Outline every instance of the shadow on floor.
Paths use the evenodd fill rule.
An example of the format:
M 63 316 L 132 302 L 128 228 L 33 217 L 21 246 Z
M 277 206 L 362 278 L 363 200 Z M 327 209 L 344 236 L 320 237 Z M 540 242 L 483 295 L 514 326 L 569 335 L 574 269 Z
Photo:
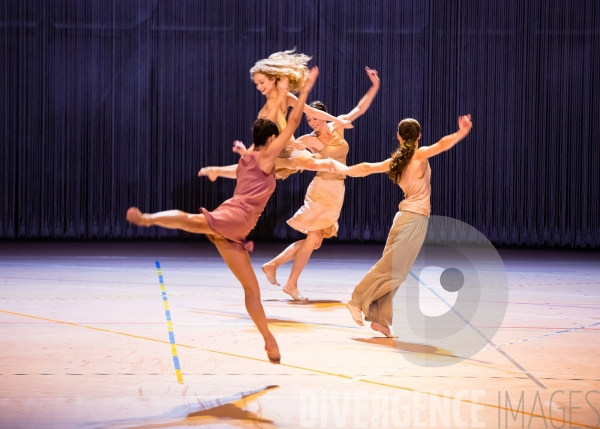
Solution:
M 238 428 L 249 428 L 272 429 L 280 428 L 273 421 L 262 417 L 260 406 L 256 413 L 245 409 L 249 404 L 255 401 L 269 390 L 278 388 L 280 386 L 272 385 L 250 391 L 242 392 L 230 396 L 212 400 L 199 402 L 197 406 L 181 406 L 165 414 L 141 419 L 130 419 L 104 422 L 102 428 L 112 428 L 119 427 L 131 429 L 155 429 L 188 426 L 208 426 L 223 424 Z M 149 421 L 161 421 L 156 423 L 146 423 Z M 188 412 L 195 407 L 196 411 Z
M 263 300 L 263 302 L 278 302 L 285 303 L 291 306 L 300 306 L 309 308 L 313 310 L 313 311 L 326 312 L 334 311 L 340 308 L 344 308 L 345 306 L 341 301 L 331 300 L 317 300 L 297 301 L 292 300 L 288 299 L 269 299 L 267 300 Z
M 453 357 L 452 353 L 450 351 L 437 348 L 437 347 L 420 344 L 411 343 L 407 343 L 395 340 L 394 338 L 374 337 L 370 338 L 351 338 L 356 341 L 369 344 L 373 344 L 396 349 L 400 351 L 405 351 L 415 353 L 429 354 Z
M 411 353 L 434 356 L 437 358 L 441 357 L 444 358 L 448 358 L 449 361 L 455 359 L 466 360 L 486 364 L 490 363 L 484 361 L 472 359 L 465 359 L 462 357 L 454 355 L 451 351 L 423 344 L 410 343 L 399 341 L 393 338 L 375 337 L 369 338 L 351 338 L 355 341 L 368 344 L 372 344 L 394 349 L 398 350 L 401 353 L 407 352 Z
M 276 328 L 312 329 L 315 329 L 319 327 L 330 327 L 333 329 L 346 328 L 344 325 L 322 324 L 303 322 L 290 319 L 285 319 L 267 318 L 267 322 L 271 327 Z M 188 310 L 191 313 L 208 314 L 228 317 L 241 320 L 252 320 L 248 315 L 239 313 L 222 311 Z M 255 332 L 257 328 L 253 327 L 245 332 Z

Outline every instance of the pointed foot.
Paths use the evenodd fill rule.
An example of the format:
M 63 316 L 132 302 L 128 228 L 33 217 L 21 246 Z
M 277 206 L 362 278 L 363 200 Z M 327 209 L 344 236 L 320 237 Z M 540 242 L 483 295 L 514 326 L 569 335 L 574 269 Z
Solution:
M 218 175 L 217 171 L 215 171 L 213 167 L 206 167 L 202 169 L 198 172 L 198 176 L 205 176 L 212 182 L 213 182 L 217 179 Z
M 308 298 L 301 295 L 300 292 L 297 287 L 291 288 L 286 285 L 283 289 L 283 292 L 287 293 L 289 295 L 296 301 L 308 301 Z
M 350 312 L 353 319 L 359 326 L 364 326 L 362 314 L 362 310 L 358 307 L 354 306 L 348 302 L 347 304 L 346 302 L 346 306 Z
M 140 226 L 150 226 L 151 224 L 150 220 L 147 214 L 143 214 L 137 207 L 132 207 L 127 210 L 126 220 L 131 223 Z
M 371 329 L 372 329 L 383 334 L 388 338 L 394 338 L 393 334 L 388 326 L 382 325 L 376 322 L 372 322 L 371 325 Z
M 271 363 L 276 364 L 280 364 L 281 360 L 281 357 L 278 346 L 274 339 L 273 340 L 273 341 L 266 344 L 265 347 L 265 351 L 267 352 L 267 356 L 270 362 Z
M 276 273 L 277 269 L 274 265 L 270 263 L 266 263 L 261 267 L 268 281 L 272 284 L 278 286 L 282 286 L 277 282 L 276 277 Z

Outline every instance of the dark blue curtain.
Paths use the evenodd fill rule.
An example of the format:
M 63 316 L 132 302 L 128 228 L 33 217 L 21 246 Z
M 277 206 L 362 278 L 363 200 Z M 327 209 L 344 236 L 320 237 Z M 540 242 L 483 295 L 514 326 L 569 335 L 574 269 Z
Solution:
M 233 164 L 238 160 L 229 147 L 235 138 L 250 143 L 250 127 L 264 99 L 253 87 L 248 71 L 255 61 L 277 51 L 295 47 L 312 56 L 322 72 L 311 99 L 321 99 L 335 115 L 348 112 L 370 86 L 362 67 L 366 65 L 379 70 L 383 86 L 372 107 L 346 135 L 351 147 L 349 163 L 384 160 L 396 148 L 395 131 L 399 119 L 412 116 L 422 123 L 424 145 L 456 130 L 456 116 L 471 112 L 475 126 L 470 136 L 451 151 L 432 159 L 432 214 L 450 216 L 471 224 L 497 244 L 600 246 L 600 2 L 596 0 L 480 0 L 418 0 L 396 1 L 336 0 L 271 1 L 57 0 L 0 0 L 0 237 L 104 238 L 185 236 L 173 230 L 133 228 L 125 222 L 125 210 L 133 204 L 148 212 L 176 208 L 196 213 L 201 205 L 211 210 L 232 194 L 235 182 L 221 179 L 215 183 L 195 176 L 200 166 Z M 340 240 L 384 240 L 402 195 L 399 189 L 382 174 L 363 179 L 347 179 L 346 202 L 340 220 Z M 280 183 L 252 237 L 297 239 L 298 235 L 284 223 L 300 206 L 313 173 L 304 172 Z M 304 123 L 296 135 L 309 131 Z

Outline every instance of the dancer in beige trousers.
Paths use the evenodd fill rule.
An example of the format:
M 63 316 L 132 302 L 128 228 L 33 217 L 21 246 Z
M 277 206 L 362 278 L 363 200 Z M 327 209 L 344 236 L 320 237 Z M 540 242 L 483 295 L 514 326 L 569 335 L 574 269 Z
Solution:
M 425 239 L 430 211 L 430 201 L 431 189 L 430 182 L 431 170 L 428 159 L 451 148 L 468 134 L 472 126 L 470 115 L 458 117 L 459 131 L 446 136 L 431 146 L 419 147 L 421 132 L 419 123 L 413 119 L 404 119 L 399 123 L 397 137 L 400 143 L 399 149 L 387 160 L 377 163 L 363 163 L 348 167 L 335 162 L 336 171 L 349 176 L 359 177 L 375 173 L 387 172 L 391 180 L 398 184 L 405 194 L 405 198 L 400 204 L 387 240 L 382 257 L 371 269 L 354 289 L 351 299 L 346 305 L 356 323 L 363 327 L 363 313 L 366 320 L 371 322 L 371 328 L 392 338 L 391 326 L 393 313 L 392 308 L 392 300 L 397 289 L 407 277 Z

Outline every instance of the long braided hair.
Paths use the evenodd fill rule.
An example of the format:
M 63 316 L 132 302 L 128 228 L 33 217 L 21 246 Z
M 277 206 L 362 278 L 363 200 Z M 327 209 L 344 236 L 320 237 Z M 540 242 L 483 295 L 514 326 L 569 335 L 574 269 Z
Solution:
M 399 183 L 400 180 L 405 169 L 408 165 L 414 154 L 417 141 L 420 135 L 421 130 L 420 125 L 415 119 L 407 118 L 401 121 L 398 126 L 398 133 L 402 140 L 400 147 L 392 154 L 388 172 L 389 178 L 395 183 Z

